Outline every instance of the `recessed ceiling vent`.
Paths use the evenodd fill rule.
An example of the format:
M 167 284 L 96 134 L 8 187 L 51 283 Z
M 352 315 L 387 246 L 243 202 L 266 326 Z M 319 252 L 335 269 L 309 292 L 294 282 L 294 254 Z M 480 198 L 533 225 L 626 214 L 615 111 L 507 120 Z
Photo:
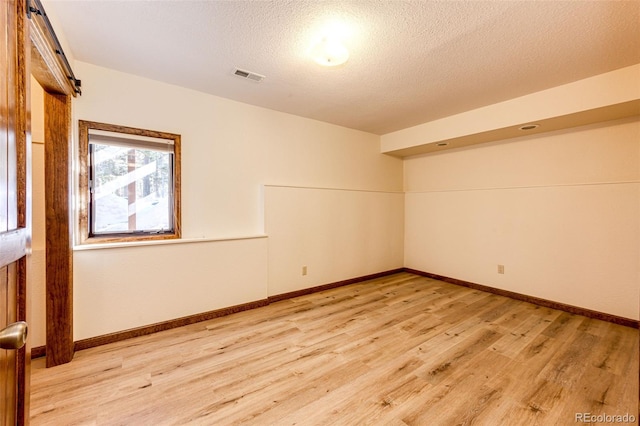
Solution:
M 249 71 L 243 70 L 236 68 L 233 74 L 239 77 L 251 80 L 256 82 L 260 82 L 264 80 L 265 76 L 255 73 Z

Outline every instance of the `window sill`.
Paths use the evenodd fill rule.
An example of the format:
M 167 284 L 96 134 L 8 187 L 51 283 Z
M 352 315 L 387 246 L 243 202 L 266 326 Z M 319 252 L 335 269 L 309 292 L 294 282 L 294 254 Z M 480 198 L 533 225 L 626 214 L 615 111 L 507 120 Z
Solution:
M 219 242 L 256 239 L 267 238 L 267 235 L 261 234 L 259 235 L 254 235 L 233 237 L 217 238 L 201 238 L 171 239 L 142 241 L 122 242 L 106 243 L 96 243 L 77 245 L 73 247 L 73 251 L 99 250 L 115 248 L 141 247 L 146 246 L 151 246 L 175 244 L 186 244 L 210 242 Z

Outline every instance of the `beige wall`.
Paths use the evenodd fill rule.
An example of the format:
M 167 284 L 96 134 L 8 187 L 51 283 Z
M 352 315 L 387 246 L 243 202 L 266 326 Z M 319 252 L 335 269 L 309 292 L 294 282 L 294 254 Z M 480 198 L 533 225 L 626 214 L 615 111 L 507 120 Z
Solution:
M 131 247 L 79 249 L 74 252 L 74 339 L 81 339 L 265 298 L 269 295 L 267 268 L 268 238 L 264 238 L 264 185 L 285 185 L 344 189 L 354 209 L 360 209 L 359 192 L 402 192 L 402 160 L 380 154 L 378 136 L 224 99 L 76 61 L 74 71 L 83 82 L 83 95 L 73 102 L 74 129 L 77 134 L 77 119 L 97 121 L 182 134 L 182 157 L 183 243 Z M 385 271 L 391 265 L 402 267 L 402 231 L 397 226 L 381 233 L 376 222 L 363 222 L 358 229 L 341 229 L 341 238 L 364 233 L 394 240 L 399 252 L 392 254 L 387 246 L 374 256 L 352 256 L 340 271 L 318 258 L 308 258 L 310 275 L 338 280 L 353 278 L 352 273 Z M 323 228 L 308 226 L 306 237 L 315 256 L 324 252 L 313 245 L 323 245 L 329 237 Z M 401 217 L 402 201 L 399 193 L 394 204 L 377 203 L 383 214 Z M 276 219 L 285 223 L 300 218 L 295 208 L 283 208 Z M 34 308 L 44 312 L 44 292 L 34 296 Z M 288 259 L 268 265 L 290 274 Z M 277 240 L 286 229 L 274 229 L 268 236 Z M 33 346 L 44 344 L 36 330 Z M 310 282 L 297 282 L 295 289 L 304 288 Z M 278 249 L 294 251 L 297 247 L 285 245 Z M 298 202 L 295 197 L 286 201 L 294 207 Z M 45 328 L 42 322 L 32 327 L 37 330 Z
M 405 159 L 405 266 L 430 272 L 638 320 L 640 240 L 640 122 L 635 118 L 588 126 L 409 158 Z M 497 264 L 505 265 L 505 275 L 497 274 Z
M 403 266 L 403 243 L 404 197 L 401 192 L 362 191 L 331 189 L 269 186 L 265 190 L 265 228 L 269 238 L 269 270 L 268 291 L 270 295 L 279 294 L 399 268 Z M 302 266 L 307 266 L 307 275 L 302 274 Z
M 131 246 L 116 246 L 106 249 L 93 249 L 87 246 L 79 248 L 74 252 L 74 339 L 78 340 L 241 304 L 266 298 L 267 268 L 267 237 L 221 240 L 174 241 L 163 244 Z
M 83 96 L 74 101 L 74 129 L 78 118 L 178 133 L 183 137 L 183 242 L 157 245 L 76 250 L 74 279 L 75 339 L 80 339 L 250 301 L 273 295 L 405 266 L 635 319 L 638 315 L 640 184 L 640 122 L 628 119 L 401 159 L 380 154 L 381 137 L 207 95 L 76 61 L 73 69 L 83 81 Z M 44 345 L 44 273 L 43 144 L 34 144 L 34 282 L 32 346 Z M 41 94 L 33 85 L 33 140 L 43 142 Z M 505 265 L 505 275 L 497 275 L 497 264 Z M 421 139 L 414 128 L 410 137 Z M 300 272 L 307 265 L 307 276 Z

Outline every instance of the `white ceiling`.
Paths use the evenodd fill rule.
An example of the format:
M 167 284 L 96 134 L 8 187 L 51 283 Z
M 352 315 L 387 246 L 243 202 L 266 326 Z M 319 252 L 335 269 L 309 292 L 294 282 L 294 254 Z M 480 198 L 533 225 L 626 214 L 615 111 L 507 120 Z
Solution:
M 68 42 L 73 55 L 78 60 L 166 82 L 231 99 L 378 134 L 383 134 L 457 113 L 531 93 L 640 62 L 640 1 L 375 1 L 371 0 L 321 1 L 272 0 L 260 1 L 133 1 L 84 1 L 44 0 L 44 6 Z M 351 53 L 348 63 L 334 68 L 322 68 L 308 57 L 307 51 L 320 30 L 329 23 L 346 28 L 343 41 Z M 263 82 L 257 83 L 232 75 L 236 67 L 267 76 Z

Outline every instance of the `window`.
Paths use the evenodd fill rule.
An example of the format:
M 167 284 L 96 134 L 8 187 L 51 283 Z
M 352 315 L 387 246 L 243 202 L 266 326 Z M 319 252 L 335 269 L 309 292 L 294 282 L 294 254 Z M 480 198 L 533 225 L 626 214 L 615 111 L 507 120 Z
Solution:
M 95 243 L 180 238 L 180 135 L 86 121 L 79 121 L 80 150 L 80 234 L 82 243 Z

